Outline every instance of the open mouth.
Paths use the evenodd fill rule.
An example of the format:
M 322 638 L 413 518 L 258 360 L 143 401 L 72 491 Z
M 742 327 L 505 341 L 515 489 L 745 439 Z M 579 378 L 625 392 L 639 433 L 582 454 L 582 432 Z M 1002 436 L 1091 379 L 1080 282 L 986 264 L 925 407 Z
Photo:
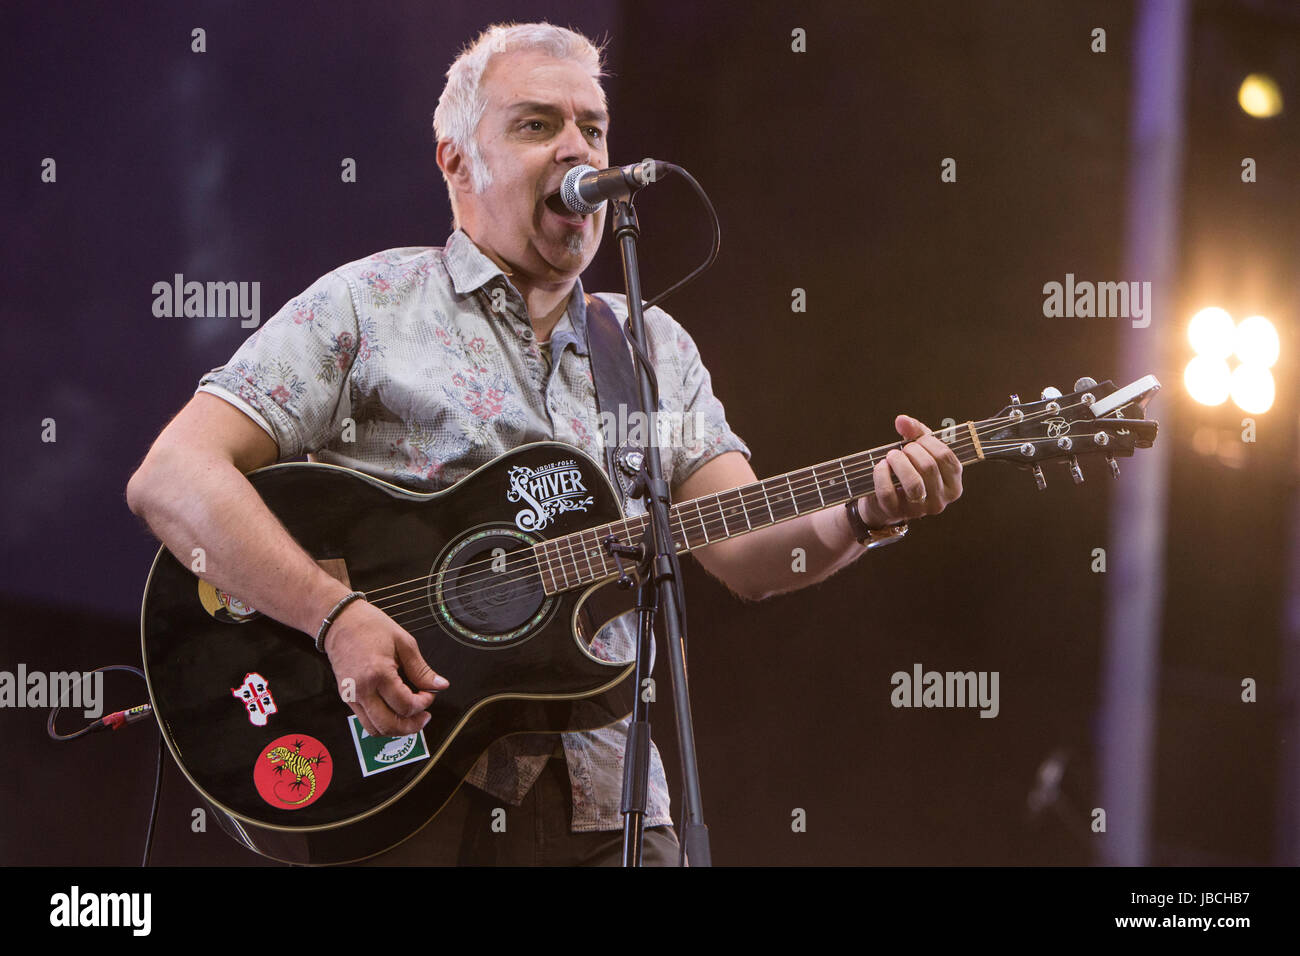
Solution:
M 560 197 L 560 192 L 557 191 L 547 196 L 543 204 L 551 211 L 560 217 L 575 223 L 580 223 L 584 218 L 566 207 Z

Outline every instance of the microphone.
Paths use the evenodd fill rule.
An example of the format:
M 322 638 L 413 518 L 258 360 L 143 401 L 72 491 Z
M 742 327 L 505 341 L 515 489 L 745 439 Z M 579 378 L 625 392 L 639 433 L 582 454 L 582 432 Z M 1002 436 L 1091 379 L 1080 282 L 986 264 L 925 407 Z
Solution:
M 646 185 L 655 182 L 669 171 L 668 165 L 652 159 L 646 159 L 640 163 L 598 171 L 590 165 L 581 165 L 571 168 L 562 181 L 559 197 L 565 208 L 580 215 L 590 215 L 599 210 L 608 199 L 623 199 Z

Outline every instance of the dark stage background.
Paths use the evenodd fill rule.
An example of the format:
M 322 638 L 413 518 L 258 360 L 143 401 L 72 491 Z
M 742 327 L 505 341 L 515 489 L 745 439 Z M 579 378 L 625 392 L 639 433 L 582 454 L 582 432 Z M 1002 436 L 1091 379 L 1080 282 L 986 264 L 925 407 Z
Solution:
M 446 191 L 433 159 L 431 115 L 456 50 L 493 21 L 546 19 L 610 38 L 611 159 L 622 164 L 653 156 L 685 165 L 711 193 L 723 223 L 717 266 L 665 306 L 696 338 L 733 427 L 751 446 L 762 477 L 890 441 L 896 412 L 937 422 L 993 416 L 1014 392 L 1035 400 L 1042 386 L 1118 377 L 1119 355 L 1143 332 L 1118 319 L 1045 319 L 1042 285 L 1065 277 L 1128 281 L 1123 250 L 1137 7 L 1130 3 L 279 3 L 6 4 L 4 207 L 6 421 L 4 627 L 0 669 L 78 670 L 139 660 L 137 609 L 156 543 L 125 506 L 125 484 L 159 430 L 248 333 L 236 319 L 155 319 L 151 286 L 172 277 L 261 282 L 262 320 L 330 268 L 387 247 L 442 244 L 451 229 Z M 1107 575 L 1092 572 L 1093 548 L 1107 547 L 1113 484 L 1099 467 L 1077 488 L 1058 470 L 1040 494 L 1026 474 L 996 465 L 967 470 L 965 496 L 941 516 L 920 521 L 904 544 L 869 556 L 822 586 L 746 605 L 688 561 L 692 686 L 707 819 L 718 864 L 1088 864 L 1103 861 L 1123 818 L 1095 833 Z M 1194 427 L 1237 428 L 1232 412 L 1194 409 L 1181 388 L 1182 351 L 1154 371 L 1167 386 L 1152 406 L 1170 455 L 1169 519 L 1147 863 L 1294 864 L 1294 819 L 1282 802 L 1293 782 L 1294 679 L 1286 681 L 1287 552 L 1295 547 L 1294 275 L 1298 252 L 1295 119 L 1258 123 L 1235 109 L 1240 76 L 1266 66 L 1296 103 L 1300 20 L 1285 3 L 1196 4 L 1189 18 L 1178 282 L 1156 288 L 1163 323 L 1181 326 L 1207 293 L 1243 298 L 1249 272 L 1283 330 L 1278 401 L 1236 467 L 1192 450 Z M 145 727 L 58 745 L 44 736 L 45 710 L 1 711 L 0 863 L 134 864 L 141 853 L 154 776 L 155 733 Z M 640 198 L 645 286 L 656 293 L 707 251 L 706 218 L 685 184 L 668 182 Z M 218 831 L 190 832 L 198 798 L 168 758 L 154 862 L 263 864 Z M 924 668 L 1000 672 L 1000 714 L 892 708 L 890 674 Z M 1055 753 L 1066 762 L 1059 803 L 1037 817 L 1026 806 L 1040 763 Z M 678 810 L 678 752 L 668 706 L 654 720 Z M 583 282 L 591 289 L 623 288 L 609 239 Z M 111 710 L 146 700 L 140 681 L 118 673 L 106 680 Z M 1240 184 L 1241 156 L 1259 160 L 1259 183 Z M 1241 703 L 1242 678 L 1258 680 L 1260 703 Z M 342 158 L 356 158 L 358 182 L 340 182 Z M 192 28 L 206 29 L 207 53 L 190 52 Z M 57 183 L 41 182 L 42 158 L 57 159 Z M 1107 52 L 1090 51 L 1092 28 L 1107 30 Z M 957 182 L 940 181 L 943 158 L 957 159 Z M 806 30 L 807 53 L 791 51 L 792 29 Z M 791 312 L 792 289 L 806 290 L 807 312 Z M 41 441 L 44 418 L 57 421 L 57 442 Z M 806 810 L 806 833 L 791 830 L 795 808 Z

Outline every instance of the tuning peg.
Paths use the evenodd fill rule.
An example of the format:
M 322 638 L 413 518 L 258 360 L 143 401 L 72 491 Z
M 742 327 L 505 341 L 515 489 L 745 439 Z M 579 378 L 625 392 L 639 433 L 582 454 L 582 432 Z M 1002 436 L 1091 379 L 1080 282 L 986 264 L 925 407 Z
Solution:
M 1113 478 L 1118 479 L 1120 472 L 1119 467 L 1113 456 L 1106 456 L 1106 461 L 1108 462 Z
M 1041 465 L 1035 464 L 1031 470 L 1036 483 L 1037 489 L 1040 491 L 1044 490 L 1046 486 L 1046 481 L 1042 470 Z
M 1062 394 L 1060 390 L 1052 386 L 1048 386 L 1041 391 L 1041 398 L 1044 400 L 1052 400 L 1061 397 Z
M 1096 380 L 1090 377 L 1085 376 L 1078 379 L 1074 384 L 1074 391 L 1080 391 L 1091 388 L 1097 385 Z
M 1072 478 L 1075 484 L 1080 484 L 1084 482 L 1084 477 L 1078 461 L 1077 456 L 1071 456 L 1069 462 L 1069 470 Z

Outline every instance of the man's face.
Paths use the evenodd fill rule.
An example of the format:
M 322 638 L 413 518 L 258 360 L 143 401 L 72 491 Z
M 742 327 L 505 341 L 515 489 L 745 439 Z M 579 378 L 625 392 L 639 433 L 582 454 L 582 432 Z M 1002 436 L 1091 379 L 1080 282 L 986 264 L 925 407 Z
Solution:
M 539 53 L 519 52 L 494 56 L 484 75 L 482 88 L 488 102 L 476 134 L 482 155 L 493 180 L 480 194 L 459 193 L 458 208 L 462 225 L 478 244 L 507 264 L 510 270 L 537 283 L 570 281 L 584 270 L 598 250 L 606 209 L 585 217 L 555 211 L 564 207 L 554 197 L 567 170 L 583 163 L 602 169 L 608 166 L 606 139 L 609 123 L 595 82 L 578 64 Z

